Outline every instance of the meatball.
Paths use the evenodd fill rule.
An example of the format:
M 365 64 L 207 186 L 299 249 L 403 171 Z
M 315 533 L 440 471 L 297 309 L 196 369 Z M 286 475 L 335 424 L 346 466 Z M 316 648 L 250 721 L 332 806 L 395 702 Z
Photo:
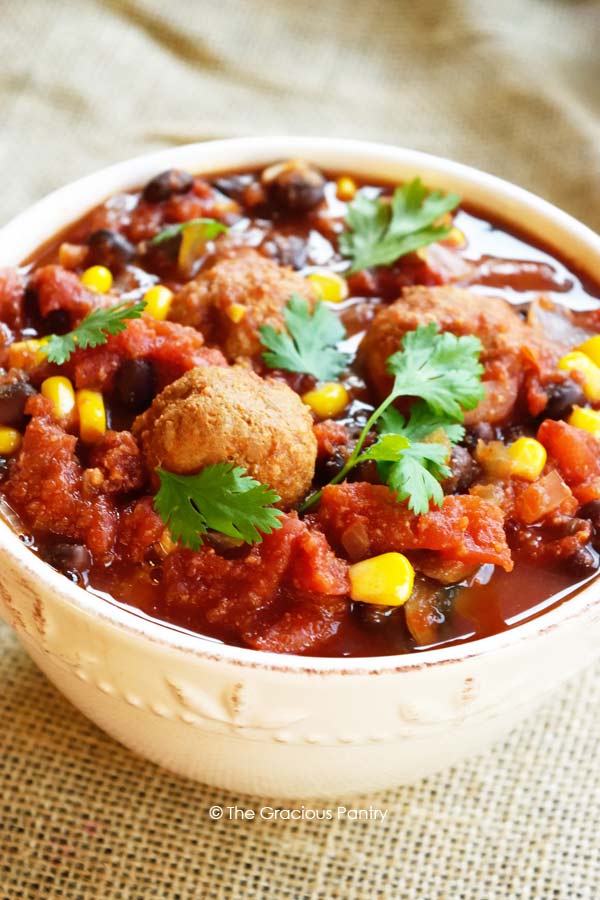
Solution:
M 477 407 L 465 416 L 466 423 L 473 424 L 484 421 L 495 423 L 505 420 L 512 411 L 527 372 L 534 373 L 543 379 L 553 372 L 560 350 L 519 317 L 507 302 L 497 297 L 477 295 L 467 290 L 450 286 L 430 287 L 417 286 L 404 289 L 401 299 L 377 313 L 359 348 L 359 359 L 369 383 L 382 398 L 389 393 L 393 381 L 386 368 L 387 358 L 398 350 L 405 333 L 432 322 L 437 323 L 441 331 L 449 331 L 457 335 L 475 334 L 483 345 L 481 360 L 485 369 L 483 377 L 487 395 Z
M 233 256 L 224 258 L 183 287 L 174 297 L 170 314 L 172 320 L 199 328 L 209 343 L 217 343 L 231 362 L 241 357 L 253 357 L 261 351 L 259 327 L 267 323 L 280 330 L 284 327 L 283 308 L 294 291 L 313 303 L 316 298 L 313 289 L 305 279 L 288 268 L 281 266 L 250 248 L 243 248 Z
M 148 466 L 152 471 L 158 466 L 180 474 L 195 473 L 207 465 L 227 460 L 244 467 L 255 478 L 280 494 L 282 507 L 288 507 L 302 498 L 310 486 L 314 473 L 317 449 L 310 412 L 297 395 L 284 383 L 261 378 L 251 371 L 239 366 L 227 368 L 207 366 L 192 370 L 163 390 L 155 399 L 149 409 L 135 420 L 132 431 L 139 439 Z

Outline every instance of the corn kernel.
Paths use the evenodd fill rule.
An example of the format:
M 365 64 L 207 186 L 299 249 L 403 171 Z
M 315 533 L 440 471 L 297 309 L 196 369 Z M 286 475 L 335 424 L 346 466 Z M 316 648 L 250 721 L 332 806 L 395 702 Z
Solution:
M 322 272 L 312 272 L 307 277 L 314 289 L 319 299 L 334 303 L 339 303 L 347 299 L 349 291 L 346 280 L 335 272 L 324 271 Z
M 460 247 L 466 245 L 466 238 L 463 232 L 455 226 L 453 226 L 450 231 L 450 232 L 444 240 L 444 242 L 451 246 Z
M 590 338 L 580 345 L 576 350 L 583 353 L 591 359 L 596 365 L 600 367 L 600 335 L 593 336 L 595 337 Z
M 596 437 L 600 437 L 600 411 L 575 406 L 567 421 L 570 425 L 587 431 Z
M 355 180 L 348 176 L 342 176 L 337 180 L 336 189 L 337 196 L 339 200 L 346 202 L 353 200 L 357 191 L 357 186 Z
M 21 434 L 15 429 L 5 426 L 0 426 L 0 456 L 5 457 L 10 456 L 17 452 L 21 445 L 22 439 Z
M 102 394 L 91 390 L 83 389 L 76 392 L 76 402 L 79 418 L 81 440 L 85 443 L 93 443 L 99 440 L 106 432 L 106 412 Z
M 545 448 L 540 442 L 533 438 L 527 437 L 521 437 L 508 447 L 508 455 L 511 461 L 511 474 L 524 479 L 533 481 L 539 477 L 543 470 L 546 463 L 547 456 Z
M 302 397 L 303 402 L 310 407 L 317 416 L 322 419 L 330 418 L 340 414 L 348 404 L 350 398 L 348 392 L 344 386 L 337 382 L 327 382 L 312 390 L 305 393 Z
M 40 349 L 48 342 L 49 338 L 41 339 L 30 339 L 23 341 L 15 342 L 9 346 L 9 364 L 10 368 L 30 369 L 44 362 L 47 356 Z
M 85 270 L 82 274 L 80 278 L 81 283 L 90 290 L 96 293 L 102 294 L 106 293 L 111 289 L 113 282 L 113 276 L 109 269 L 104 266 L 96 265 Z
M 236 303 L 232 303 L 226 310 L 226 314 L 231 321 L 235 324 L 238 324 L 245 316 L 247 311 L 246 307 L 242 304 Z
M 350 595 L 353 600 L 368 603 L 390 606 L 398 606 L 403 605 L 412 593 L 414 584 L 414 570 L 411 564 L 405 556 L 396 552 L 390 552 L 363 561 L 350 566 L 349 575 L 351 588 Z
M 170 289 L 163 285 L 158 284 L 150 288 L 144 295 L 143 299 L 146 304 L 145 312 L 158 320 L 163 320 L 167 319 L 173 299 L 173 293 Z
M 71 413 L 75 406 L 75 395 L 73 387 L 69 379 L 62 376 L 53 376 L 46 379 L 42 382 L 41 389 L 41 394 L 53 403 L 55 414 L 60 418 L 66 417 Z
M 588 355 L 580 351 L 574 351 L 567 354 L 560 359 L 557 366 L 560 370 L 577 373 L 580 377 L 581 384 L 586 397 L 593 402 L 600 402 L 600 367 L 596 365 Z

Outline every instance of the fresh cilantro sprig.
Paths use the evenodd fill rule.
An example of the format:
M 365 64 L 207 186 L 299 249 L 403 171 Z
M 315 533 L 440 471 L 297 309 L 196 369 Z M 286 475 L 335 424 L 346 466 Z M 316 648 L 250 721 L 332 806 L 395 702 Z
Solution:
M 217 219 L 199 217 L 185 222 L 169 226 L 153 237 L 148 243 L 149 247 L 159 246 L 163 243 L 179 236 L 181 240 L 179 245 L 177 262 L 180 272 L 187 277 L 191 277 L 194 273 L 198 261 L 206 252 L 207 243 L 222 233 L 228 231 L 228 227 Z
M 346 332 L 340 320 L 322 301 L 318 301 L 311 312 L 309 301 L 297 294 L 292 294 L 283 311 L 284 319 L 287 331 L 278 332 L 272 325 L 264 325 L 259 328 L 262 343 L 268 350 L 261 355 L 269 367 L 312 375 L 318 380 L 326 381 L 334 379 L 344 371 L 348 362 L 347 356 L 335 348 L 336 344 L 345 338 Z
M 40 348 L 40 352 L 46 355 L 49 362 L 63 365 L 77 348 L 83 349 L 92 348 L 106 343 L 109 335 L 115 335 L 126 329 L 127 321 L 141 317 L 147 303 L 143 300 L 133 304 L 125 302 L 102 309 L 95 309 L 81 321 L 75 329 L 63 335 L 52 334 Z
M 352 261 L 350 272 L 356 272 L 366 268 L 391 264 L 404 255 L 447 237 L 451 230 L 450 226 L 435 223 L 440 217 L 454 209 L 460 202 L 459 196 L 453 193 L 444 194 L 438 191 L 429 192 L 420 179 L 417 178 L 395 190 L 390 203 L 379 197 L 368 197 L 363 193 L 359 193 L 354 201 L 349 204 L 346 220 L 348 228 L 340 237 L 340 251 Z
M 185 222 L 172 225 L 165 228 L 148 241 L 148 245 L 155 246 L 190 231 L 194 231 L 201 232 L 201 235 L 204 240 L 210 240 L 227 231 L 228 227 L 220 221 L 210 218 L 198 217 Z
M 450 474 L 447 464 L 451 445 L 463 438 L 464 430 L 460 424 L 464 418 L 464 411 L 472 409 L 485 397 L 481 377 L 484 368 L 479 361 L 481 343 L 473 336 L 457 337 L 449 332 L 439 333 L 433 322 L 405 335 L 402 348 L 388 358 L 388 368 L 394 379 L 392 390 L 367 421 L 348 460 L 330 484 L 341 483 L 352 468 L 366 460 L 376 460 L 381 475 L 400 500 L 408 500 L 408 507 L 417 513 L 427 512 L 430 502 L 441 504 L 444 495 L 439 482 Z M 407 421 L 392 405 L 400 397 L 420 397 Z M 368 435 L 376 425 L 381 433 L 378 440 L 363 453 L 363 446 Z M 320 499 L 322 491 L 317 491 L 306 500 L 300 511 L 306 510 Z
M 252 478 L 245 470 L 225 461 L 207 466 L 198 473 L 191 475 L 180 475 L 157 468 L 161 486 L 154 499 L 155 509 L 171 532 L 173 539 L 196 551 L 203 544 L 202 537 L 211 529 L 233 538 L 242 540 L 248 543 L 261 542 L 263 535 L 281 527 L 282 512 L 271 505 L 281 500 L 276 492 Z

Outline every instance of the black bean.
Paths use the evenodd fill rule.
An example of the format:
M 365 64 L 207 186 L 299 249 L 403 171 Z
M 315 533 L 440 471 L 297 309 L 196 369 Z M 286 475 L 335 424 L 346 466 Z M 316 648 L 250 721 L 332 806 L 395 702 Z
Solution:
M 392 618 L 396 617 L 399 611 L 399 607 L 379 605 L 377 604 L 354 602 L 352 606 L 352 612 L 358 619 L 362 625 L 370 629 L 377 629 L 388 626 Z
M 75 581 L 79 581 L 81 576 L 91 568 L 92 564 L 92 558 L 88 549 L 83 544 L 58 543 L 46 551 L 45 555 L 45 560 L 56 569 L 69 577 Z
M 276 233 L 272 238 L 264 243 L 263 247 L 270 257 L 275 260 L 281 265 L 290 266 L 296 270 L 302 269 L 306 265 L 308 253 L 306 241 L 298 235 L 287 235 Z
M 253 175 L 233 175 L 229 176 L 224 176 L 213 181 L 214 187 L 222 193 L 238 202 L 243 204 L 244 200 L 244 195 L 247 187 L 253 180 Z
M 143 199 L 148 202 L 154 204 L 169 200 L 173 195 L 187 193 L 193 187 L 193 177 L 188 173 L 184 171 L 175 169 L 170 169 L 159 174 L 149 181 L 146 185 L 143 191 Z
M 542 414 L 544 418 L 559 420 L 566 417 L 572 412 L 574 405 L 584 405 L 586 401 L 585 395 L 581 386 L 577 382 L 567 377 L 563 382 L 558 382 L 548 385 L 545 390 L 548 397 L 548 402 Z
M 317 461 L 316 472 L 315 476 L 318 483 L 323 484 L 327 483 L 341 471 L 346 461 L 346 457 L 337 450 L 332 455 L 322 458 Z
M 32 385 L 25 381 L 21 381 L 10 384 L 0 385 L 0 425 L 5 426 L 18 427 L 22 425 L 24 421 L 24 408 L 28 398 L 34 395 L 36 392 Z
M 41 332 L 44 334 L 54 334 L 61 335 L 66 333 L 71 330 L 71 318 L 68 311 L 64 309 L 56 309 L 51 311 L 48 315 L 43 318 L 41 325 Z
M 89 249 L 88 260 L 89 264 L 104 265 L 113 272 L 117 272 L 133 259 L 135 252 L 135 247 L 120 232 L 110 229 L 99 229 L 90 234 L 87 240 Z
M 582 506 L 578 512 L 578 517 L 584 519 L 590 520 L 594 526 L 600 525 L 600 500 L 595 500 L 589 502 Z
M 567 560 L 568 567 L 574 574 L 584 576 L 592 574 L 598 568 L 599 562 L 598 554 L 588 547 L 581 547 L 571 556 Z
M 457 445 L 452 448 L 449 466 L 451 470 L 451 474 L 448 478 L 444 480 L 442 486 L 446 494 L 461 493 L 465 493 L 474 481 L 478 472 L 478 466 L 472 458 L 467 448 Z
M 488 423 L 481 423 L 467 428 L 463 442 L 464 446 L 470 450 L 474 450 L 479 440 L 481 440 L 487 443 L 496 439 L 496 434 L 493 426 Z
M 276 208 L 286 213 L 300 213 L 308 211 L 318 205 L 324 198 L 325 179 L 318 169 L 301 160 L 293 160 L 288 162 L 274 165 L 264 171 L 262 177 L 263 184 L 267 189 L 271 204 Z
M 125 408 L 134 412 L 141 412 L 149 406 L 156 393 L 156 379 L 154 369 L 151 363 L 142 359 L 124 360 L 119 369 L 116 381 L 116 389 L 119 400 Z

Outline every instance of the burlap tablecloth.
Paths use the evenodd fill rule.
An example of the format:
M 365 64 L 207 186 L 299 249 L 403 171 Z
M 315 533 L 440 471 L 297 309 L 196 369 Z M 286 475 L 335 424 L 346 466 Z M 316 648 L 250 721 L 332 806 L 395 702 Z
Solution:
M 0 223 L 50 189 L 105 164 L 153 148 L 209 137 L 253 133 L 331 134 L 385 140 L 454 157 L 505 176 L 558 203 L 594 227 L 600 227 L 600 6 L 593 0 L 418 1 L 220 0 L 213 2 L 0 0 Z M 172 776 L 130 755 L 75 712 L 32 666 L 7 628 L 0 628 L 0 899 L 118 900 L 240 898 L 380 898 L 416 900 L 518 898 L 597 898 L 599 894 L 599 672 L 589 671 L 567 687 L 537 717 L 488 754 L 410 788 L 359 802 L 389 811 L 385 821 L 210 821 L 207 810 L 214 803 L 259 810 L 266 803 L 256 798 L 234 798 Z

